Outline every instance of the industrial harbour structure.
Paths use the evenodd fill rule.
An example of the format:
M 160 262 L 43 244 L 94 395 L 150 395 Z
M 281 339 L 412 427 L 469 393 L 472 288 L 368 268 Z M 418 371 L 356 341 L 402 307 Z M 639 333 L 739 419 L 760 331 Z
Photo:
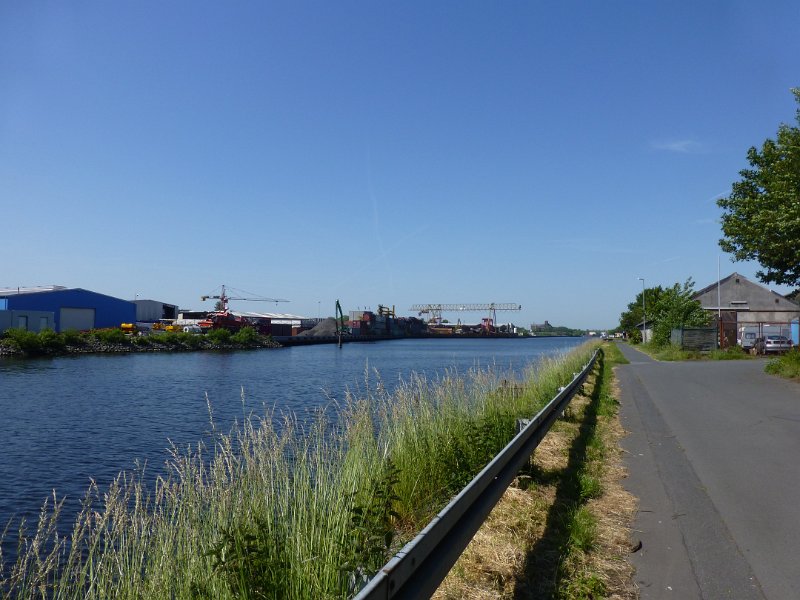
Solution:
M 237 311 L 230 308 L 229 301 L 289 302 L 287 300 L 244 294 L 229 294 L 229 289 L 222 285 L 219 292 L 200 296 L 202 300 L 218 300 L 211 310 L 187 310 L 170 303 L 149 299 L 124 300 L 89 290 L 54 286 L 0 289 L 0 332 L 13 328 L 36 332 L 48 329 L 57 332 L 120 328 L 128 334 L 147 334 L 160 330 L 200 334 L 215 329 L 235 331 L 250 326 L 259 334 L 271 336 L 282 344 L 291 345 L 340 341 L 364 341 L 413 337 L 510 337 L 517 334 L 513 324 L 497 325 L 496 311 L 517 311 L 522 308 L 517 304 L 416 304 L 410 310 L 417 312 L 417 316 L 397 316 L 395 308 L 378 304 L 378 310 L 353 310 L 345 317 L 337 301 L 338 319 L 316 319 L 280 312 Z M 442 313 L 483 312 L 487 314 L 477 324 L 451 323 L 442 318 Z

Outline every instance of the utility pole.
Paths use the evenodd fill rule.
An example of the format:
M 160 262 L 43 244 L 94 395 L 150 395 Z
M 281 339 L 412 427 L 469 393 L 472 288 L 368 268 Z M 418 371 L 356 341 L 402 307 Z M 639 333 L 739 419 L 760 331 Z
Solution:
M 645 279 L 641 277 L 637 278 L 642 281 L 642 294 L 643 316 L 642 341 L 644 343 L 646 343 L 646 325 L 645 290 Z

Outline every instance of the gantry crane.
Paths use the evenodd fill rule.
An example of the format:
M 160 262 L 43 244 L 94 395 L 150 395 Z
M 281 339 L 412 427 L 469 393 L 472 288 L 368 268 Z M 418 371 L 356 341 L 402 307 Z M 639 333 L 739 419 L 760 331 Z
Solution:
M 485 326 L 493 327 L 496 322 L 496 311 L 518 311 L 522 309 L 521 305 L 514 303 L 487 303 L 485 304 L 416 304 L 412 306 L 410 310 L 418 312 L 419 316 L 430 315 L 427 322 L 437 324 L 442 322 L 441 316 L 443 312 L 489 312 L 489 317 L 482 319 Z

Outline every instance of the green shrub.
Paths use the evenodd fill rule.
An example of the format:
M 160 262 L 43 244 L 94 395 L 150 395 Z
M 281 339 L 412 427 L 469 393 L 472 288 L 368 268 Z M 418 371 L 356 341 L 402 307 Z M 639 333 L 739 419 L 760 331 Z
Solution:
M 127 344 L 129 341 L 124 332 L 121 329 L 111 328 L 109 329 L 102 329 L 92 330 L 91 335 L 100 342 L 107 344 Z
M 151 336 L 151 341 L 152 343 L 164 345 L 170 347 L 174 347 L 180 344 L 178 334 L 174 332 L 160 332 Z
M 50 329 L 45 329 L 38 333 L 40 344 L 43 350 L 62 351 L 65 349 L 66 343 L 63 336 Z
M 35 333 L 22 329 L 12 328 L 5 332 L 4 338 L 10 341 L 12 346 L 16 347 L 24 352 L 33 354 L 42 352 L 42 346 L 39 336 Z
M 260 337 L 254 328 L 248 326 L 242 328 L 230 337 L 230 340 L 235 343 L 246 346 L 250 346 L 254 345 L 259 341 Z
M 73 346 L 78 346 L 86 344 L 86 335 L 74 329 L 69 329 L 61 333 L 61 335 L 66 345 Z
M 212 329 L 206 334 L 206 338 L 210 341 L 215 344 L 225 344 L 229 342 L 231 338 L 231 334 L 229 330 L 220 328 Z
M 174 334 L 177 343 L 187 348 L 195 349 L 199 347 L 202 343 L 202 337 L 197 334 L 188 333 L 184 332 Z

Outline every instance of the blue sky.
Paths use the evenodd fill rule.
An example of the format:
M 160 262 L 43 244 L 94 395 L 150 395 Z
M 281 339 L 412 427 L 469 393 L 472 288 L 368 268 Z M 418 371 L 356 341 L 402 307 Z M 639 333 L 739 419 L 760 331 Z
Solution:
M 510 319 L 522 325 L 543 321 L 577 327 L 610 328 L 641 287 L 695 279 L 698 289 L 716 280 L 718 256 L 723 276 L 734 270 L 754 279 L 757 264 L 734 263 L 718 249 L 720 211 L 715 204 L 746 165 L 746 149 L 774 135 L 780 122 L 793 123 L 796 106 L 790 88 L 800 85 L 799 2 L 629 2 L 239 2 L 5 2 L 0 5 L 0 211 L 2 215 L 0 287 L 58 284 L 129 298 L 153 298 L 197 309 L 201 298 L 223 284 L 260 295 L 291 299 L 280 309 L 310 316 L 330 314 L 338 297 L 346 310 L 394 304 L 401 315 L 414 303 L 517 302 L 524 310 Z

